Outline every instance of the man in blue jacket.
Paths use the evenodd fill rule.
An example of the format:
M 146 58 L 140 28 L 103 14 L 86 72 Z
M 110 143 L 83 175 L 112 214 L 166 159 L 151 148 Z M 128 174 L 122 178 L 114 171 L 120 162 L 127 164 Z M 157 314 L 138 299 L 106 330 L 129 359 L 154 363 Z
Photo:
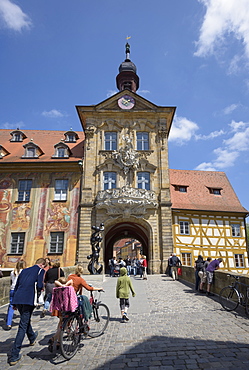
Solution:
M 18 277 L 16 285 L 14 291 L 14 295 L 12 305 L 17 308 L 20 314 L 20 319 L 18 331 L 14 342 L 9 360 L 9 365 L 12 366 L 16 364 L 21 358 L 20 352 L 23 340 L 24 340 L 25 334 L 27 334 L 31 346 L 35 344 L 38 333 L 33 331 L 31 324 L 31 319 L 32 313 L 35 307 L 35 286 L 37 291 L 41 291 L 43 287 L 43 279 L 45 271 L 44 269 L 46 262 L 44 258 L 39 258 L 34 266 L 27 268 L 22 271 Z

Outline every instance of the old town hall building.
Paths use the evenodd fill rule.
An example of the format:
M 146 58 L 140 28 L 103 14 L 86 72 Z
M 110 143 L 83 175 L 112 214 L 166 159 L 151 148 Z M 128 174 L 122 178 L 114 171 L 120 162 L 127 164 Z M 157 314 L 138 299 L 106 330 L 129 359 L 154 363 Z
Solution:
M 141 245 L 143 253 L 147 256 L 150 274 L 164 272 L 170 255 L 173 251 L 180 257 L 184 265 L 192 266 L 198 254 L 208 257 L 223 257 L 223 268 L 241 273 L 248 273 L 248 261 L 245 228 L 246 209 L 242 207 L 224 172 L 176 170 L 168 169 L 168 138 L 176 107 L 158 106 L 137 94 L 139 82 L 135 64 L 130 60 L 130 46 L 126 44 L 126 60 L 120 66 L 116 81 L 119 92 L 96 105 L 76 107 L 82 127 L 82 132 L 69 132 L 28 130 L 0 130 L 0 265 L 11 268 L 19 258 L 24 258 L 30 266 L 39 255 L 50 256 L 52 260 L 59 259 L 64 267 L 80 262 L 87 268 L 90 247 L 91 226 L 104 222 L 105 228 L 100 257 L 100 261 L 106 264 L 112 256 L 114 243 L 122 239 L 138 240 Z

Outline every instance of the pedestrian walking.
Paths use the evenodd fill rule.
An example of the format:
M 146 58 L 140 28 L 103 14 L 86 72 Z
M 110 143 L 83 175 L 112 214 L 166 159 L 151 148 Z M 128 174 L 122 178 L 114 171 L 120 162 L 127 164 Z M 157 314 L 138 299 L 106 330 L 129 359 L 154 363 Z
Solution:
M 206 270 L 208 266 L 212 259 L 210 258 L 212 257 L 208 257 L 206 261 L 204 262 L 203 271 L 199 271 L 199 275 L 201 279 L 199 290 L 199 292 L 204 293 L 203 286 L 206 282 L 207 275 Z
M 207 290 L 206 294 L 209 296 L 213 295 L 210 291 L 211 284 L 213 283 L 214 275 L 214 271 L 219 269 L 219 266 L 222 261 L 223 263 L 223 259 L 221 258 L 219 258 L 212 261 L 211 261 L 206 269 L 207 277 Z
M 15 287 L 18 277 L 21 272 L 25 267 L 25 261 L 23 260 L 19 260 L 16 264 L 15 269 L 12 271 L 11 272 L 10 276 L 11 282 L 11 286 L 9 296 L 9 304 L 6 319 L 6 330 L 11 330 L 13 317 L 14 315 L 14 309 L 12 303 L 14 295 L 14 291 Z
M 126 259 L 125 260 L 127 271 L 127 275 L 130 276 L 131 274 L 131 267 L 132 261 L 129 255 L 128 255 Z
M 141 264 L 142 268 L 142 274 L 143 280 L 147 280 L 147 266 L 148 266 L 146 257 L 147 256 L 143 255 L 143 259 Z
M 175 253 L 173 253 L 171 258 L 170 259 L 169 266 L 170 264 L 172 275 L 172 279 L 175 280 L 179 280 L 178 275 L 178 267 L 181 266 L 181 262 L 179 258 L 177 257 Z
M 202 256 L 200 254 L 195 262 L 194 266 L 195 274 L 195 289 L 197 292 L 199 288 L 200 280 L 201 280 L 199 274 L 200 271 L 203 271 L 204 265 L 204 261 Z
M 130 277 L 127 276 L 127 269 L 123 266 L 120 270 L 120 276 L 117 281 L 116 288 L 116 296 L 120 301 L 121 318 L 121 322 L 124 323 L 125 321 L 129 321 L 128 315 L 127 314 L 129 306 L 130 306 L 129 301 L 129 295 L 131 290 L 131 292 L 133 297 L 135 297 L 135 293 Z
M 34 266 L 22 270 L 22 271 L 18 277 L 14 290 L 14 296 L 12 302 L 13 307 L 17 308 L 20 314 L 20 318 L 19 327 L 17 333 L 11 352 L 10 356 L 8 360 L 10 366 L 15 365 L 21 358 L 20 352 L 23 341 L 26 333 L 29 340 L 31 347 L 35 344 L 38 333 L 33 331 L 31 324 L 31 318 L 33 311 L 35 307 L 35 301 L 37 301 L 35 295 L 35 291 L 40 292 L 43 288 L 43 280 L 45 263 L 46 263 L 44 258 L 39 258 Z
M 47 310 L 48 312 L 49 307 L 52 297 L 53 288 L 55 287 L 55 281 L 59 279 L 60 277 L 64 277 L 64 272 L 60 267 L 60 262 L 58 261 L 53 264 L 52 268 L 50 268 L 46 271 L 44 279 L 45 289 L 45 298 L 44 307 L 42 312 L 40 316 L 41 318 L 45 317 Z

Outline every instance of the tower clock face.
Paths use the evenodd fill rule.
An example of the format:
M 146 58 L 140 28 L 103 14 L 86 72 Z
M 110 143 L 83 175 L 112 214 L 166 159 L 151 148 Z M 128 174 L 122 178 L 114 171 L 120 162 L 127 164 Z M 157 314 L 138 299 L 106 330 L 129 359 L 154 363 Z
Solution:
M 130 109 L 134 107 L 135 103 L 135 99 L 128 95 L 126 95 L 122 96 L 118 101 L 118 104 L 121 109 Z

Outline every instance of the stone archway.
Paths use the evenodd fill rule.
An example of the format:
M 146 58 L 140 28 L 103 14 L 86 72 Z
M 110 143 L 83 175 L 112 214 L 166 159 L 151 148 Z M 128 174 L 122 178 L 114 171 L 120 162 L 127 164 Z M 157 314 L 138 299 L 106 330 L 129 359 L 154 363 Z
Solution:
M 139 224 L 132 222 L 120 222 L 110 227 L 107 231 L 105 235 L 104 259 L 105 266 L 108 266 L 108 262 L 111 257 L 112 259 L 113 251 L 113 246 L 115 242 L 121 239 L 129 238 L 133 238 L 139 240 L 143 247 L 143 252 L 147 257 L 149 263 L 150 254 L 149 247 L 149 234 L 145 227 Z

